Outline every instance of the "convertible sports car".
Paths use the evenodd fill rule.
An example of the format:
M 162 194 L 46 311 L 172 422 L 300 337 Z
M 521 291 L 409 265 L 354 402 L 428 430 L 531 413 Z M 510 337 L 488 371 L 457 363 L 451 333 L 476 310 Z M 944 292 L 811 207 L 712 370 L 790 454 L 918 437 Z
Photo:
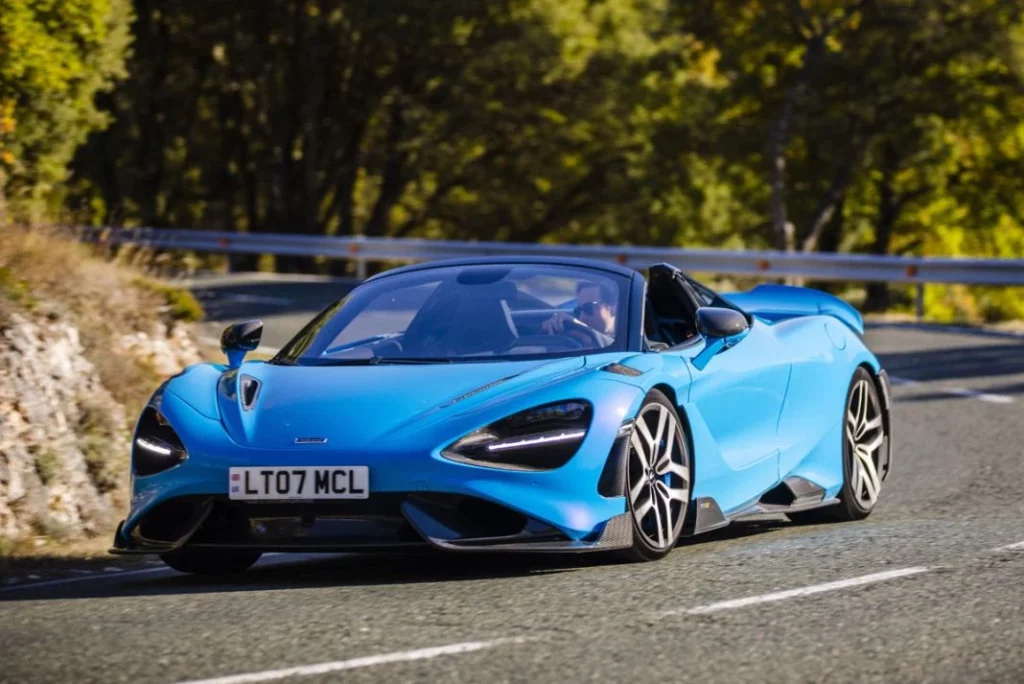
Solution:
M 431 547 L 455 551 L 575 552 L 614 550 L 636 561 L 665 557 L 681 538 L 724 526 L 739 517 L 784 513 L 795 521 L 856 520 L 871 513 L 891 465 L 890 384 L 876 357 L 865 347 L 860 314 L 838 298 L 805 288 L 765 285 L 723 297 L 669 265 L 651 266 L 645 276 L 623 267 L 580 259 L 501 258 L 436 262 L 395 269 L 369 279 L 317 316 L 269 362 L 243 360 L 259 343 L 262 327 L 258 320 L 229 327 L 221 339 L 229 363 L 193 365 L 159 387 L 138 421 L 132 445 L 132 508 L 115 533 L 114 553 L 157 553 L 171 568 L 194 573 L 233 573 L 251 566 L 265 551 L 380 550 Z

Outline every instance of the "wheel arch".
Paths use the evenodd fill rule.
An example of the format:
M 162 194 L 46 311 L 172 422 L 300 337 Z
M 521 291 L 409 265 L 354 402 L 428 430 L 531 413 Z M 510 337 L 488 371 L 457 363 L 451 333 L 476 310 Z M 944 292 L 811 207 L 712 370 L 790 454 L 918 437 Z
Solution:
M 887 372 L 879 366 L 878 370 L 866 361 L 859 364 L 857 368 L 864 368 L 869 374 L 881 399 L 882 412 L 886 438 L 886 465 L 885 472 L 882 476 L 883 482 L 891 473 L 891 468 L 893 460 L 893 437 L 892 414 L 892 403 L 891 388 Z

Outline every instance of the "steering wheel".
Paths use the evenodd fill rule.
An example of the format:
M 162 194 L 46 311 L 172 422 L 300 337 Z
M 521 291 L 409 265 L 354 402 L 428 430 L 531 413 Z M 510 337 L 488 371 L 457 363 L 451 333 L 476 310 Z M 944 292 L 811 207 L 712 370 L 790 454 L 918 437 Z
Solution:
M 603 345 L 601 340 L 598 336 L 598 333 L 588 326 L 574 318 L 565 320 L 563 324 L 566 335 L 569 335 L 580 344 L 580 348 L 593 348 L 600 349 Z

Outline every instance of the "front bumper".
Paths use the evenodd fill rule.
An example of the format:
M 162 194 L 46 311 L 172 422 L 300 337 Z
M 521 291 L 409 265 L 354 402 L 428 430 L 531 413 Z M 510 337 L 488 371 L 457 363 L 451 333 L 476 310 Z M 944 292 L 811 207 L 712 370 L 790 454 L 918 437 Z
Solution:
M 632 542 L 632 528 L 628 512 L 615 516 L 586 538 L 573 539 L 554 527 L 503 506 L 472 497 L 418 492 L 380 495 L 373 499 L 354 501 L 256 503 L 233 501 L 223 496 L 186 496 L 167 500 L 152 508 L 130 531 L 120 524 L 111 552 L 121 554 L 165 553 L 186 545 L 193 548 L 241 548 L 283 552 L 404 550 L 423 546 L 458 551 L 574 552 L 627 548 Z

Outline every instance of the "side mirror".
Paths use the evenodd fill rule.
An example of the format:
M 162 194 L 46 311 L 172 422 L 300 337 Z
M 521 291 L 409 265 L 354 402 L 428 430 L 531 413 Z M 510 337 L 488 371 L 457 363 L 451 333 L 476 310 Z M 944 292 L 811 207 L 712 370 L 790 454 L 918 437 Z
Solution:
M 261 341 L 263 326 L 263 322 L 259 320 L 251 320 L 229 326 L 223 331 L 220 342 L 222 351 L 227 355 L 229 368 L 239 368 L 247 353 L 256 349 Z
M 743 314 L 733 309 L 714 307 L 703 307 L 696 310 L 698 331 L 706 338 L 711 339 L 721 338 L 728 340 L 744 334 L 749 330 L 749 323 Z
M 729 308 L 711 307 L 700 307 L 696 312 L 698 332 L 705 338 L 705 348 L 691 360 L 698 370 L 703 370 L 715 355 L 735 344 L 749 332 L 750 326 L 745 316 L 738 311 Z

